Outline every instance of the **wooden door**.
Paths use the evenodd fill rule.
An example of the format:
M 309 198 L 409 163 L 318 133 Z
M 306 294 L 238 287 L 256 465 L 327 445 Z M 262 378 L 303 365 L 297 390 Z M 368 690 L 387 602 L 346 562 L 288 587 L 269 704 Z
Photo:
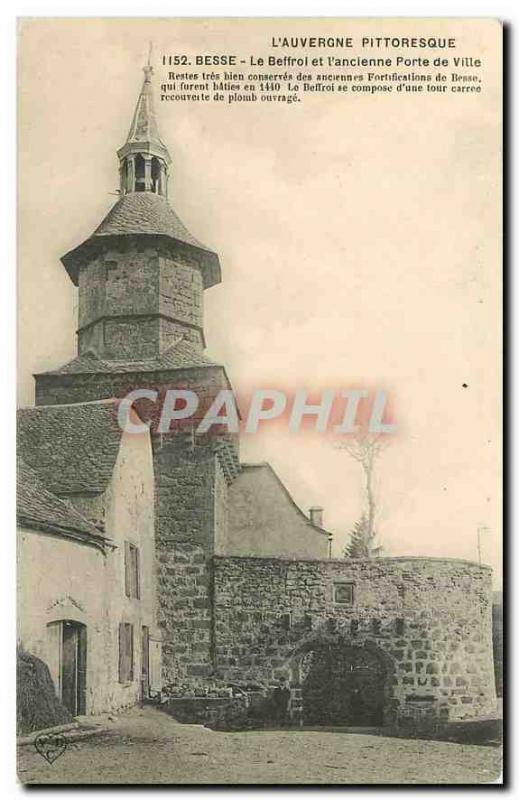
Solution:
M 63 627 L 61 678 L 62 703 L 70 712 L 74 717 L 77 713 L 78 660 L 78 641 L 77 628 L 72 623 L 64 622 Z
M 149 628 L 146 626 L 142 626 L 141 645 L 141 692 L 142 700 L 149 697 L 150 684 L 149 651 Z
M 87 675 L 87 629 L 85 625 L 78 625 L 78 658 L 77 681 L 77 714 L 86 714 L 86 697 Z
M 150 672 L 149 676 L 150 686 L 150 691 L 155 695 L 159 694 L 162 688 L 161 648 L 161 641 L 157 639 L 151 638 L 149 640 L 149 662 Z
M 63 621 L 63 629 L 61 675 L 61 699 L 64 706 L 75 716 L 86 713 L 86 629 L 84 625 L 70 621 Z

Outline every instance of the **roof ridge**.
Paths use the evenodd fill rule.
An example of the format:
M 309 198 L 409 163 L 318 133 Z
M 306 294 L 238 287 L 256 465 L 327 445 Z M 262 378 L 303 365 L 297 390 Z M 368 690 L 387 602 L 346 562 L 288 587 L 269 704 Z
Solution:
M 25 406 L 18 408 L 16 412 L 35 411 L 50 409 L 60 409 L 72 407 L 83 406 L 106 405 L 114 404 L 120 402 L 121 398 L 114 397 L 110 398 L 102 398 L 93 400 L 62 403 L 47 404 L 43 405 Z
M 241 466 L 246 468 L 248 467 L 257 468 L 262 467 L 267 469 L 272 475 L 284 494 L 286 498 L 297 512 L 302 520 L 304 522 L 316 532 L 326 535 L 330 535 L 330 531 L 323 527 L 316 525 L 305 513 L 294 498 L 291 492 L 277 471 L 268 460 L 263 462 L 251 463 L 241 463 Z

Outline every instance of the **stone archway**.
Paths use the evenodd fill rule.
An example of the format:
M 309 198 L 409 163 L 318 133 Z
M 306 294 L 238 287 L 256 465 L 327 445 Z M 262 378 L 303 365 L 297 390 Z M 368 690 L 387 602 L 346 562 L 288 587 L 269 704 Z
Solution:
M 310 725 L 378 726 L 391 722 L 394 709 L 393 691 L 394 677 L 394 666 L 392 660 L 372 642 L 350 642 L 334 637 L 325 637 L 322 639 L 305 643 L 293 657 L 291 670 L 293 682 L 297 687 L 296 693 L 300 706 L 296 714 L 301 724 Z

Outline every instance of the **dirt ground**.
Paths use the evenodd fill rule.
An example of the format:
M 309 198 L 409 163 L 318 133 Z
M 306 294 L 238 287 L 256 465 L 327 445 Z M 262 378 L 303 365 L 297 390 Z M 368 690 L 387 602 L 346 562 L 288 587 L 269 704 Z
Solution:
M 215 732 L 198 725 L 182 725 L 156 709 L 132 709 L 112 721 L 102 720 L 109 730 L 90 739 L 70 744 L 62 755 L 50 766 L 30 745 L 19 749 L 18 775 L 20 782 L 42 784 L 121 784 L 144 783 L 178 784 L 473 784 L 493 782 L 499 778 L 501 754 L 498 747 L 398 738 L 331 731 L 288 730 L 284 731 Z

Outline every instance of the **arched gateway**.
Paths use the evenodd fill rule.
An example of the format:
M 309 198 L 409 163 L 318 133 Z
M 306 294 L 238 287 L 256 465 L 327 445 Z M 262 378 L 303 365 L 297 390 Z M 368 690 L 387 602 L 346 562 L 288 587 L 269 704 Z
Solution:
M 303 725 L 328 725 L 373 726 L 386 724 L 390 721 L 393 707 L 392 692 L 394 668 L 391 659 L 377 647 L 369 643 L 364 645 L 333 641 L 321 641 L 306 644 L 295 656 L 292 662 L 292 678 L 299 688 L 297 694 L 300 698 L 299 716 Z

